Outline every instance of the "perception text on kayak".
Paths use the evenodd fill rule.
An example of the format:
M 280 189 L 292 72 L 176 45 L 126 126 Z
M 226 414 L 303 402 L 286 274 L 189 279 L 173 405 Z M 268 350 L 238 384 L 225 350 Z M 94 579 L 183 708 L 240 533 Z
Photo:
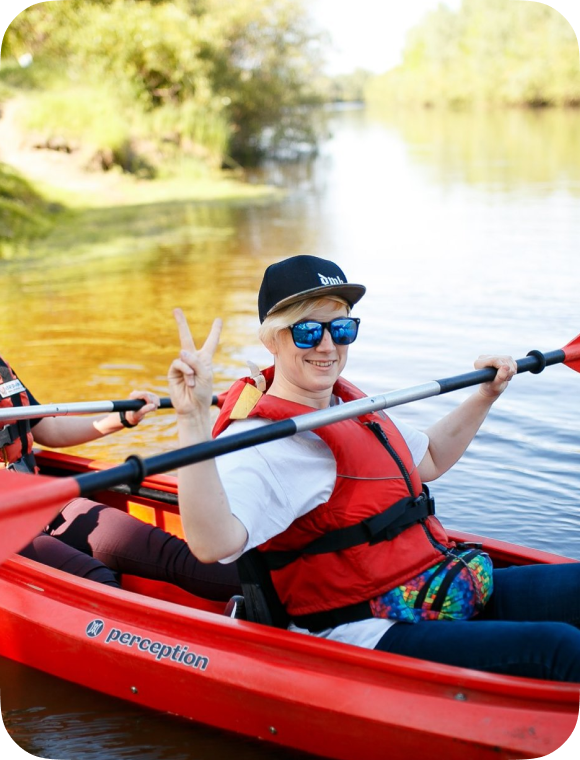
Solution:
M 209 658 L 190 651 L 188 645 L 178 644 L 168 644 L 128 632 L 124 632 L 112 627 L 105 636 L 104 644 L 116 644 L 130 648 L 134 648 L 151 655 L 158 661 L 169 660 L 185 666 L 204 671 L 209 665 Z M 103 632 L 105 625 L 103 621 L 98 619 L 90 622 L 86 628 L 86 635 L 90 638 L 96 638 Z

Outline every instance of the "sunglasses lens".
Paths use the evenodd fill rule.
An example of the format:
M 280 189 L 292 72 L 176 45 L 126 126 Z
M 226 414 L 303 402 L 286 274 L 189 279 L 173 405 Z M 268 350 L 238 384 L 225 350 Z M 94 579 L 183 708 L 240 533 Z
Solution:
M 323 325 L 319 322 L 311 321 L 307 321 L 296 324 L 291 327 L 292 335 L 296 347 L 305 349 L 315 347 L 322 341 Z
M 345 318 L 343 319 L 336 319 L 331 322 L 329 326 L 332 339 L 335 344 L 340 345 L 348 345 L 354 342 L 357 336 L 358 330 L 358 321 L 351 318 Z
M 323 323 L 316 321 L 305 321 L 290 326 L 292 337 L 296 347 L 303 349 L 313 348 L 321 343 L 324 329 L 329 329 L 332 340 L 336 345 L 348 345 L 354 342 L 358 334 L 359 319 L 348 318 L 338 318 L 328 323 Z

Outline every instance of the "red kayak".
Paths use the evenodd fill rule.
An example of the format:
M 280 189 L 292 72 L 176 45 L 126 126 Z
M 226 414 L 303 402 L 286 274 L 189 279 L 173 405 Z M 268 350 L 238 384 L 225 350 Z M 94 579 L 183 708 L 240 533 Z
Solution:
M 15 555 L 0 565 L 0 655 L 89 688 L 146 707 L 254 738 L 336 760 L 434 758 L 479 760 L 485 758 L 540 758 L 558 749 L 572 733 L 578 719 L 579 691 L 576 685 L 488 674 L 359 648 L 228 617 L 223 604 L 201 599 L 168 584 L 124 576 L 122 591 L 71 576 Z M 97 493 L 94 497 L 181 536 L 174 477 L 163 475 L 147 478 L 136 495 L 115 490 Z M 498 565 L 565 562 L 573 561 L 554 555 L 472 535 L 453 533 L 456 539 L 480 541 Z M 37 457 L 43 471 L 50 475 L 68 475 L 106 468 L 104 464 L 45 451 Z

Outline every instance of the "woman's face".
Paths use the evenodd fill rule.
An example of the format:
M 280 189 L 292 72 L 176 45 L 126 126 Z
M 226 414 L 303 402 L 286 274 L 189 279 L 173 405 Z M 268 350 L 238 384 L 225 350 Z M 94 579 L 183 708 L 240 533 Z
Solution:
M 348 346 L 334 345 L 329 332 L 325 329 L 320 344 L 310 349 L 301 349 L 295 346 L 290 330 L 284 329 L 278 332 L 274 340 L 267 346 L 275 358 L 275 379 L 270 392 L 277 396 L 305 404 L 318 406 L 327 404 L 333 386 L 343 370 L 348 357 Z M 312 310 L 301 321 L 309 319 L 325 322 L 347 315 L 347 308 L 329 300 L 319 307 Z

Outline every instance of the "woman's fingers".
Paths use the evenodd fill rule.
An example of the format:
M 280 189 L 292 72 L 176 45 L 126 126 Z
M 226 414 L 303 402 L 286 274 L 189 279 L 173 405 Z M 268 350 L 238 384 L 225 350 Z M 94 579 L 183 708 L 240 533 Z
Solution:
M 144 417 L 150 412 L 154 411 L 160 407 L 160 399 L 158 395 L 148 391 L 138 390 L 134 390 L 129 394 L 129 398 L 134 399 L 139 399 L 145 402 L 138 410 L 130 411 L 127 412 L 127 419 L 130 424 L 135 425 L 139 424 Z
M 204 344 L 203 349 L 208 351 L 212 358 L 218 346 L 222 328 L 222 319 L 216 318 L 213 323 L 209 334 Z
M 171 364 L 169 369 L 168 376 L 169 380 L 183 381 L 188 386 L 193 387 L 195 383 L 194 369 L 185 361 L 180 358 L 174 360 Z
M 146 409 L 149 411 L 159 408 L 160 404 L 160 399 L 158 395 L 148 391 L 135 390 L 130 393 L 129 397 L 132 399 L 140 399 L 146 402 L 145 405 L 138 411 L 142 411 Z
M 173 360 L 168 373 L 169 386 L 173 405 L 178 414 L 198 413 L 211 405 L 211 398 L 213 379 L 213 372 L 212 359 L 219 343 L 222 324 L 220 319 L 215 319 L 202 348 L 197 349 L 183 311 L 178 308 L 173 311 L 178 329 L 181 349 L 177 358 Z
M 204 344 L 201 350 L 198 352 L 186 318 L 181 308 L 176 308 L 173 313 L 177 324 L 182 352 L 182 358 L 184 350 L 187 354 L 205 353 L 209 353 L 210 359 L 214 355 L 218 345 L 221 333 L 222 325 L 222 320 L 217 317 L 213 322 L 212 327 Z
M 511 379 L 517 371 L 517 365 L 515 361 L 511 356 L 505 355 L 480 355 L 474 364 L 475 368 L 478 369 L 488 367 L 494 367 L 498 369 L 498 374 L 501 370 L 502 377 Z
M 508 383 L 517 372 L 517 365 L 515 361 L 511 356 L 503 355 L 481 355 L 474 363 L 475 369 L 482 369 L 488 367 L 494 367 L 498 370 L 493 381 L 483 384 L 480 389 L 484 395 L 498 396 L 507 388 Z
M 186 318 L 181 308 L 176 308 L 173 312 L 175 320 L 177 324 L 180 341 L 182 349 L 193 353 L 196 349 L 194 341 Z

